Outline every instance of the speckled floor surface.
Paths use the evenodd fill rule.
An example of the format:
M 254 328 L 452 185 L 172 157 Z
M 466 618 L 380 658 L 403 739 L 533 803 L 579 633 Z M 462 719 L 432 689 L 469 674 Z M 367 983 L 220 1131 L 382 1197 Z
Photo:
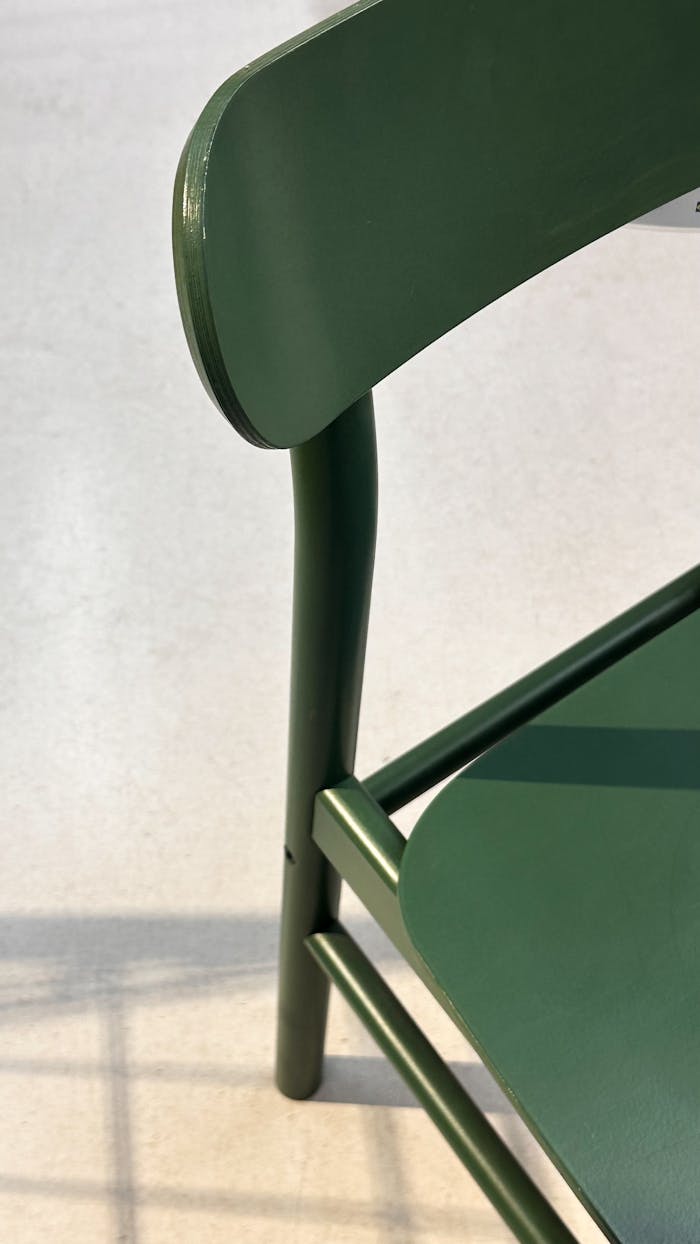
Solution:
M 210 92 L 238 66 L 334 10 L 333 4 L 270 0 L 86 4 L 83 0 L 5 0 L 0 9 L 2 215 L 0 565 L 4 602 L 1 621 L 0 1118 L 0 1239 L 19 1244 L 234 1244 L 402 1244 L 507 1241 L 508 1234 L 340 1001 L 332 1006 L 327 1079 L 316 1101 L 291 1104 L 271 1086 L 291 585 L 291 499 L 286 455 L 256 451 L 239 440 L 211 406 L 194 373 L 179 325 L 169 251 L 170 187 L 183 139 Z M 699 238 L 624 230 L 535 281 L 449 336 L 376 390 L 381 480 L 380 532 L 360 748 L 359 772 L 366 772 L 698 560 Z M 370 924 L 349 902 L 346 918 L 585 1243 L 602 1239 L 532 1143 L 476 1058 Z

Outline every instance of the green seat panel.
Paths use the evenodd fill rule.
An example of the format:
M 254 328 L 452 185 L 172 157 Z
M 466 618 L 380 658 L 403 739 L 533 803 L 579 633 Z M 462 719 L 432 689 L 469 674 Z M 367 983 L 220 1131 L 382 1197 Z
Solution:
M 629 1244 L 696 1244 L 700 1238 L 700 615 L 697 611 L 593 679 L 480 758 L 446 786 L 418 822 L 406 847 L 400 874 L 400 906 L 413 943 L 508 1094 L 610 1238 Z

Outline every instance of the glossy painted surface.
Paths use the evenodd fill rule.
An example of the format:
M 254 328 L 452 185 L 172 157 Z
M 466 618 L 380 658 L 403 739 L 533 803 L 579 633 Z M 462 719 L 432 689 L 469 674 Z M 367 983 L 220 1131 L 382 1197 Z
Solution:
M 345 558 L 366 563 L 364 548 L 342 534 L 366 522 L 363 495 L 344 494 L 339 454 L 323 462 L 329 426 L 380 379 L 454 324 L 565 255 L 696 182 L 700 148 L 692 46 L 700 29 L 696 12 L 678 4 L 641 3 L 631 36 L 623 6 L 588 6 L 582 14 L 541 1 L 530 6 L 439 3 L 428 24 L 424 5 L 377 0 L 244 71 L 218 92 L 192 136 L 179 167 L 175 206 L 176 270 L 186 333 L 205 384 L 236 428 L 255 443 L 294 447 L 317 466 L 298 475 L 297 514 L 313 514 L 299 547 L 289 826 L 282 963 L 278 1082 L 289 1095 L 302 1096 L 317 1086 L 327 996 L 302 952 L 302 939 L 333 920 L 339 882 L 310 838 L 310 806 L 318 785 L 342 779 L 352 769 L 369 585 L 368 574 L 346 575 Z M 335 487 L 344 496 L 339 527 L 332 517 Z M 345 448 L 350 460 L 359 443 L 349 437 Z
M 331 1006 L 326 1081 L 315 1102 L 291 1102 L 272 1086 L 289 656 L 293 520 L 287 455 L 259 453 L 233 433 L 204 393 L 186 348 L 174 295 L 167 218 L 175 164 L 194 116 L 230 69 L 308 25 L 343 0 L 207 0 L 143 5 L 11 0 L 2 9 L 3 324 L 0 531 L 3 592 L 0 815 L 4 831 L 0 877 L 2 1026 L 0 1237 L 4 1244 L 111 1244 L 127 1233 L 143 1244 L 347 1244 L 513 1244 L 510 1236 L 339 996 Z M 381 443 L 382 517 L 359 761 L 367 773 L 684 568 L 697 556 L 700 248 L 680 235 L 625 229 L 503 300 L 383 384 L 375 398 Z M 586 1244 L 600 1237 L 462 1038 L 347 895 L 346 914 L 368 952 Z M 440 441 L 425 442 L 426 411 L 439 411 Z
M 391 761 L 365 781 L 368 792 L 387 812 L 392 813 L 452 774 L 459 766 L 471 760 L 594 675 L 602 671 L 630 651 L 698 607 L 700 596 L 700 567 L 696 567 L 607 624 L 402 755 Z
M 505 1145 L 468 1094 L 354 940 L 339 925 L 310 936 L 307 945 L 314 958 L 328 974 L 444 1136 L 521 1244 L 576 1244 L 576 1240 Z
M 548 0 L 433 0 L 369 0 L 240 72 L 219 88 L 192 131 L 180 165 L 174 203 L 175 257 L 181 308 L 192 353 L 210 393 L 240 432 L 257 443 L 289 447 L 312 437 L 374 384 L 449 329 L 523 281 L 585 244 L 697 185 L 700 162 L 700 91 L 697 74 L 700 8 L 686 0 L 637 0 L 631 20 L 629 0 L 595 0 L 583 6 Z
M 414 944 L 463 1018 L 476 1043 L 513 1099 L 612 1236 L 628 1244 L 693 1244 L 700 1234 L 700 1130 L 697 1123 L 700 1091 L 700 707 L 697 654 L 700 643 L 700 613 L 696 612 L 630 655 L 489 752 L 450 783 L 421 818 L 404 852 L 399 889 L 404 919 Z
M 294 610 L 283 900 L 279 972 L 279 1006 L 277 1056 L 277 1084 L 288 1097 L 303 1098 L 315 1090 L 320 1082 L 328 997 L 328 981 L 307 953 L 303 939 L 337 915 L 340 880 L 311 837 L 315 793 L 344 779 L 353 771 L 354 764 L 376 534 L 376 447 L 372 399 L 366 396 L 312 442 L 292 452 L 295 518 Z

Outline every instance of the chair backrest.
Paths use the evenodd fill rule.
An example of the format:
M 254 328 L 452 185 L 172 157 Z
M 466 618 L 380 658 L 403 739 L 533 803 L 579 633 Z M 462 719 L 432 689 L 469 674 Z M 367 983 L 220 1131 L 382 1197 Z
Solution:
M 364 0 L 242 70 L 217 91 L 192 131 L 178 170 L 174 211 L 174 243 L 180 304 L 192 354 L 208 391 L 239 432 L 258 445 L 298 446 L 319 432 L 373 385 L 446 331 L 526 279 L 600 236 L 697 185 L 700 172 L 700 5 L 697 0 L 416 0 Z

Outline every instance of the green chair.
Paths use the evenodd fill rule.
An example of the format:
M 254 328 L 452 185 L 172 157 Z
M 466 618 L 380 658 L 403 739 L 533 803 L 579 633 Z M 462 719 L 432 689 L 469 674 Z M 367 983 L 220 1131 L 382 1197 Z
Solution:
M 277 1074 L 281 1091 L 299 1099 L 313 1093 L 320 1081 L 329 983 L 337 984 L 521 1242 L 574 1239 L 337 919 L 341 878 L 346 880 L 469 1039 L 608 1238 L 628 1244 L 698 1244 L 700 1229 L 700 572 L 695 569 L 361 783 L 353 773 L 375 536 L 377 479 L 371 387 L 453 326 L 571 252 L 691 189 L 700 179 L 700 8 L 694 0 L 433 0 L 364 0 L 240 71 L 211 98 L 186 143 L 175 188 L 174 245 L 178 294 L 189 345 L 204 385 L 233 426 L 255 445 L 291 449 L 296 521 L 293 659 Z M 459 769 L 405 840 L 390 818 L 395 810 Z

